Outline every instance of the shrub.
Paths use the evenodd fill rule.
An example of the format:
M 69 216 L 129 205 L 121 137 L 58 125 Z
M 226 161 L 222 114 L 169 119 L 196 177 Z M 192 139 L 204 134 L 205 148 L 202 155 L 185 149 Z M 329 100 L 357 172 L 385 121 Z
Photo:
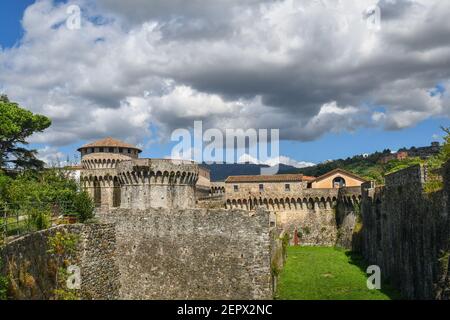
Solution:
M 81 222 L 85 222 L 93 218 L 94 216 L 94 208 L 95 208 L 94 204 L 92 200 L 86 191 L 82 191 L 75 196 L 74 201 L 74 209 L 76 214 Z
M 309 235 L 311 232 L 309 227 L 307 226 L 306 225 L 303 229 L 303 230 L 306 235 Z
M 76 234 L 72 234 L 67 232 L 60 232 L 59 230 L 56 234 L 48 239 L 48 245 L 49 249 L 47 251 L 48 253 L 60 256 L 63 256 L 73 254 L 76 250 L 77 245 L 79 240 L 79 238 Z
M 424 186 L 424 191 L 427 193 L 432 193 L 440 190 L 443 188 L 444 184 L 440 176 L 433 172 L 433 169 L 437 169 L 450 160 L 450 128 L 441 128 L 447 134 L 444 138 L 444 143 L 439 154 L 435 156 L 428 159 L 426 163 L 429 169 L 430 169 L 428 179 Z
M 50 169 L 39 172 L 35 171 L 25 171 L 21 173 L 13 179 L 5 175 L 0 171 L 0 202 L 8 203 L 9 206 L 25 213 L 30 216 L 28 227 L 39 230 L 46 227 L 50 226 L 50 217 L 53 215 L 73 215 L 78 217 L 81 223 L 93 218 L 94 214 L 94 204 L 87 193 L 83 191 L 79 192 L 77 183 L 66 174 L 64 170 L 54 169 Z
M 46 229 L 50 227 L 51 225 L 51 215 L 49 211 L 44 209 L 36 208 L 30 208 L 29 211 L 28 218 L 30 229 L 39 231 L 40 230 Z
M 48 248 L 47 252 L 52 255 L 54 266 L 53 270 L 55 279 L 56 287 L 53 291 L 54 296 L 53 299 L 60 300 L 79 300 L 79 292 L 73 289 L 68 289 L 66 285 L 69 274 L 67 268 L 71 265 L 71 261 L 76 251 L 79 240 L 79 235 L 64 231 L 57 231 L 56 234 L 48 239 Z

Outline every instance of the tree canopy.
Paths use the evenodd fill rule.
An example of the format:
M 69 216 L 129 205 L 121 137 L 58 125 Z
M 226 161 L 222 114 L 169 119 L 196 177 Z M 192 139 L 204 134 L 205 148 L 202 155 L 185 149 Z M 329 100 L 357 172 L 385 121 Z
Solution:
M 43 115 L 35 114 L 28 110 L 23 109 L 16 103 L 9 101 L 8 96 L 2 95 L 0 98 L 0 167 L 12 166 L 16 168 L 42 168 L 43 162 L 36 158 L 36 150 L 29 150 L 24 147 L 29 143 L 25 140 L 34 133 L 43 131 L 51 125 L 51 120 Z

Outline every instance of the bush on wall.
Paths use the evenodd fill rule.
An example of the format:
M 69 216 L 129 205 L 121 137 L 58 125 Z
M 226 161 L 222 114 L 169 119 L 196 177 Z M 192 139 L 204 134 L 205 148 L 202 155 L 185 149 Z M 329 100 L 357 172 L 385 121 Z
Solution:
M 51 215 L 68 215 L 77 216 L 82 223 L 92 218 L 94 214 L 94 206 L 93 202 L 87 193 L 83 191 L 79 192 L 77 182 L 70 178 L 64 170 L 58 169 L 47 169 L 42 171 L 24 171 L 14 178 L 8 176 L 4 174 L 0 173 L 0 203 L 6 203 L 11 210 L 18 210 L 19 208 L 30 216 L 29 223 L 33 230 L 40 230 L 49 227 Z

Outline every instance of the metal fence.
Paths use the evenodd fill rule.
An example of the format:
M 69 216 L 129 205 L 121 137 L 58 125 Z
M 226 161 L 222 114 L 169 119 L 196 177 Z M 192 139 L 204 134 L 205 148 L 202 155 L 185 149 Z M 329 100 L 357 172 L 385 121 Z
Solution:
M 14 203 L 8 203 L 0 202 L 0 242 L 2 239 L 5 243 L 7 239 L 38 230 L 43 218 L 48 219 L 48 224 L 55 220 L 64 216 L 68 216 L 73 215 L 72 204 L 61 202 L 54 202 L 50 203 L 40 202 L 27 202 L 18 204 Z

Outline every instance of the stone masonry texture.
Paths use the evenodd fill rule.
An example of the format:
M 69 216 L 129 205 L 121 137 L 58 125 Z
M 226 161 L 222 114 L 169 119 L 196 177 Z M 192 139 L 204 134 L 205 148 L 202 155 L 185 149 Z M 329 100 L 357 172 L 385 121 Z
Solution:
M 363 185 L 362 205 L 361 209 L 362 217 L 361 243 L 354 243 L 354 247 L 361 251 L 368 263 L 380 266 L 383 277 L 400 290 L 401 294 L 408 299 L 450 299 L 449 263 L 450 221 L 449 215 L 450 173 L 450 162 L 444 166 L 443 174 L 444 190 L 428 194 L 423 191 L 423 187 L 427 180 L 428 174 L 426 167 L 416 166 L 386 176 L 384 187 L 377 187 L 370 183 Z
M 115 262 L 116 241 L 114 224 L 90 224 L 86 225 L 76 224 L 74 225 L 63 225 L 23 236 L 7 244 L 2 250 L 0 254 L 3 264 L 2 274 L 8 274 L 16 286 L 12 293 L 11 299 L 21 299 L 46 300 L 54 298 L 54 291 L 57 287 L 54 268 L 52 266 L 52 258 L 49 252 L 49 238 L 53 236 L 58 232 L 76 235 L 78 239 L 75 252 L 70 255 L 70 263 L 80 267 L 81 275 L 81 287 L 79 294 L 81 299 L 119 299 L 119 270 Z
M 117 233 L 117 254 L 121 286 L 120 295 L 122 299 L 272 299 L 271 253 L 271 232 L 269 226 L 269 212 L 265 210 L 250 212 L 242 210 L 206 209 L 160 209 L 140 210 L 116 209 L 102 215 L 100 220 L 115 222 Z

